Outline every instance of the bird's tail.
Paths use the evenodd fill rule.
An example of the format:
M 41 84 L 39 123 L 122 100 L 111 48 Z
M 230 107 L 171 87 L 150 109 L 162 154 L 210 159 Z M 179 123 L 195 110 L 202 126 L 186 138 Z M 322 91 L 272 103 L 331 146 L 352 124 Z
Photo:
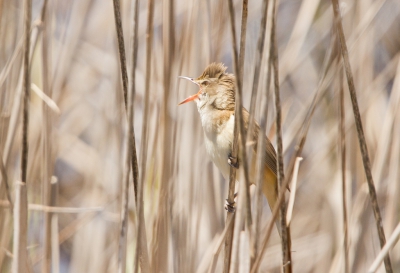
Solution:
M 273 171 L 271 170 L 267 167 L 265 167 L 264 178 L 262 187 L 262 191 L 265 196 L 267 199 L 270 208 L 272 212 L 277 201 L 278 197 L 278 191 L 277 178 Z M 281 224 L 279 215 L 278 213 L 278 217 L 277 217 L 275 222 L 280 236 L 281 236 Z

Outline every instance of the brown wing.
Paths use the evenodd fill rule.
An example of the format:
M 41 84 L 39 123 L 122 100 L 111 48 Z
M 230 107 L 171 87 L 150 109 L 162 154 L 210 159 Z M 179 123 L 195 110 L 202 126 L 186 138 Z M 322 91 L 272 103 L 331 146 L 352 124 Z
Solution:
M 277 175 L 277 159 L 276 152 L 272 144 L 267 137 L 265 137 L 266 145 L 264 149 L 265 153 L 265 157 L 264 178 L 262 184 L 262 190 L 267 200 L 272 211 L 277 201 L 278 194 Z M 257 146 L 260 129 L 259 125 L 256 121 L 251 137 L 252 141 L 251 145 L 252 145 L 255 151 L 258 151 Z M 243 119 L 248 126 L 249 114 L 245 108 L 243 108 Z M 276 220 L 276 223 L 279 234 L 281 235 L 280 220 L 279 216 Z M 254 161 L 251 167 L 253 172 L 255 171 L 255 166 Z M 253 161 L 256 153 L 253 153 Z M 245 128 L 247 133 L 248 128 Z
M 266 154 L 265 159 L 265 163 L 272 172 L 277 176 L 277 161 L 276 152 L 272 144 L 269 139 L 265 137 L 266 141 L 266 145 L 265 150 Z M 257 150 L 258 136 L 259 136 L 260 128 L 259 124 L 255 121 L 254 131 L 253 129 L 252 136 L 252 144 L 255 150 Z M 244 108 L 243 109 L 243 117 L 245 125 L 245 129 L 247 133 L 249 122 L 248 123 L 249 118 L 249 114 L 248 111 Z

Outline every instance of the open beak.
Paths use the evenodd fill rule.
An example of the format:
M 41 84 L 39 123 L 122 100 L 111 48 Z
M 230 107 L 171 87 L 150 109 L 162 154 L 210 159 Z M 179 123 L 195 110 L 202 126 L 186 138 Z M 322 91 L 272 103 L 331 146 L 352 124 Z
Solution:
M 187 98 L 178 104 L 179 105 L 184 104 L 191 101 L 198 99 L 200 94 L 201 94 L 201 90 L 199 90 L 199 92 L 194 95 L 191 96 Z M 179 76 L 179 78 L 185 79 L 189 80 L 199 86 L 199 84 L 192 78 L 187 77 L 183 76 Z

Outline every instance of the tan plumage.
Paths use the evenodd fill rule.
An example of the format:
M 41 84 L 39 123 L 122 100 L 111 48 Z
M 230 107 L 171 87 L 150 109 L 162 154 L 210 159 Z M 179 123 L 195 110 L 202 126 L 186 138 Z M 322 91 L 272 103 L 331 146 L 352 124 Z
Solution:
M 190 80 L 201 88 L 199 92 L 183 101 L 180 104 L 192 101 L 196 102 L 201 119 L 205 137 L 205 145 L 208 153 L 213 161 L 220 170 L 225 178 L 228 178 L 230 170 L 228 159 L 231 153 L 233 137 L 235 102 L 235 76 L 226 72 L 226 67 L 220 63 L 211 63 L 204 71 L 201 76 L 196 79 L 192 79 L 187 77 L 182 77 Z M 266 136 L 266 146 L 261 150 L 266 153 L 264 168 L 264 177 L 262 187 L 262 191 L 266 198 L 271 209 L 273 209 L 277 199 L 277 162 L 275 149 Z M 260 129 L 259 125 L 255 122 L 255 127 L 251 135 L 254 152 L 250 162 L 250 181 L 254 184 L 256 177 L 256 155 L 259 149 L 257 147 L 258 137 Z M 243 107 L 243 116 L 246 133 L 249 125 L 249 112 Z M 241 159 L 239 156 L 239 172 L 242 168 Z

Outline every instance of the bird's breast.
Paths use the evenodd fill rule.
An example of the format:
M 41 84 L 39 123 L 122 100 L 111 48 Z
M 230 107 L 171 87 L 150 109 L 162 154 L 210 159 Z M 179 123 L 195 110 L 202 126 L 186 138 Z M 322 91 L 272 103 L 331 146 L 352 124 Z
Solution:
M 228 157 L 231 153 L 233 137 L 234 121 L 234 117 L 235 116 L 231 115 L 228 120 L 223 123 L 219 124 L 214 121 L 211 125 L 203 122 L 203 127 L 205 138 L 205 145 L 208 153 L 214 163 L 219 169 L 222 173 L 222 174 L 226 179 L 229 175 L 230 170 L 230 166 L 228 163 Z

